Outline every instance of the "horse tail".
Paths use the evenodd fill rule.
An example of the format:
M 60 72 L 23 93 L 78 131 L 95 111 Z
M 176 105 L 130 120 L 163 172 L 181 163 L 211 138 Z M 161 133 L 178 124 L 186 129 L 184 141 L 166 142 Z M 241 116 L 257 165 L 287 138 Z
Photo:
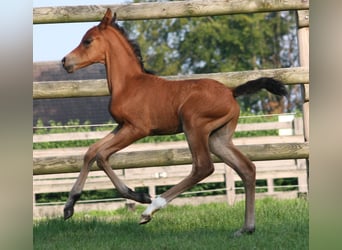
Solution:
M 240 85 L 233 89 L 233 93 L 234 97 L 238 97 L 238 96 L 254 94 L 262 89 L 265 89 L 272 93 L 276 95 L 284 96 L 287 95 L 287 91 L 284 84 L 280 81 L 272 78 L 267 77 L 263 77 L 255 80 L 252 80 Z

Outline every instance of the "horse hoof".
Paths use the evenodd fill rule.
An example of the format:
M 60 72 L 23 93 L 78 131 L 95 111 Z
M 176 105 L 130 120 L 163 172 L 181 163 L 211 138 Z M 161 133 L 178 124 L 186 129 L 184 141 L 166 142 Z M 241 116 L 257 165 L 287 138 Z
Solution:
M 140 225 L 145 224 L 151 221 L 152 217 L 151 215 L 146 215 L 142 214 L 141 217 L 141 219 L 139 223 Z
M 233 234 L 234 239 L 236 237 L 241 237 L 243 234 L 244 233 L 242 229 L 237 231 Z
M 247 234 L 249 235 L 254 233 L 255 229 L 254 227 L 250 229 L 247 229 L 243 228 L 239 230 L 234 233 L 233 237 L 239 237 L 243 235 Z
M 73 216 L 74 211 L 73 207 L 68 207 L 64 208 L 64 220 L 66 220 L 71 217 Z

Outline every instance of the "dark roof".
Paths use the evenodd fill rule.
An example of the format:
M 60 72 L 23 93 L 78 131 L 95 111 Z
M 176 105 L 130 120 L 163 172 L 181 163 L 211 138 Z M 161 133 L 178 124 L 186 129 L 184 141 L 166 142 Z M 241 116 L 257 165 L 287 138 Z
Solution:
M 79 120 L 82 125 L 85 121 L 89 121 L 94 124 L 106 123 L 112 119 L 108 112 L 108 105 L 109 97 L 105 96 L 106 97 L 91 97 L 71 98 L 47 99 L 33 100 L 33 126 L 37 125 L 37 120 L 41 119 L 45 125 L 49 125 L 50 120 L 64 124 L 71 120 Z M 99 79 L 105 79 L 106 77 L 105 67 L 101 64 L 95 64 L 79 70 L 71 74 L 67 73 L 62 67 L 61 63 L 57 61 L 51 62 L 39 62 L 33 63 L 33 81 L 49 81 L 72 80 Z
M 106 73 L 104 65 L 100 64 L 94 64 L 87 67 L 79 70 L 71 74 L 67 73 L 63 68 L 61 63 L 57 61 L 50 62 L 41 62 L 33 63 L 33 81 L 47 81 L 70 80 L 75 80 L 98 79 L 106 79 Z

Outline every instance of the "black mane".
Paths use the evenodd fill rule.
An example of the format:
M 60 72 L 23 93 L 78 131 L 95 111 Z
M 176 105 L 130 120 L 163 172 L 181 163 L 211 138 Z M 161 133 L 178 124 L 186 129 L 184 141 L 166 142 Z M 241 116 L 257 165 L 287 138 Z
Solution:
M 112 26 L 117 30 L 125 37 L 127 41 L 130 45 L 133 50 L 140 65 L 144 72 L 150 74 L 154 74 L 154 72 L 150 70 L 145 69 L 144 64 L 144 62 L 141 54 L 141 50 L 139 44 L 133 39 L 129 39 L 127 34 L 123 27 L 119 26 L 116 22 L 112 22 Z

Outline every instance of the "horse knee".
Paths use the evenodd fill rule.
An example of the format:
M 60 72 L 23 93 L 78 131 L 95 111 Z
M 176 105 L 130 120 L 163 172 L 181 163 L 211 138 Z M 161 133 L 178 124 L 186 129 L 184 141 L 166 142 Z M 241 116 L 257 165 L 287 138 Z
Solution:
M 102 154 L 104 153 L 98 152 L 97 151 L 95 158 L 97 164 L 99 168 L 103 170 L 104 169 L 104 165 L 106 160 L 106 157 Z
M 83 159 L 85 163 L 86 162 L 90 162 L 95 160 L 96 154 L 96 148 L 94 146 L 90 146 L 85 154 Z

